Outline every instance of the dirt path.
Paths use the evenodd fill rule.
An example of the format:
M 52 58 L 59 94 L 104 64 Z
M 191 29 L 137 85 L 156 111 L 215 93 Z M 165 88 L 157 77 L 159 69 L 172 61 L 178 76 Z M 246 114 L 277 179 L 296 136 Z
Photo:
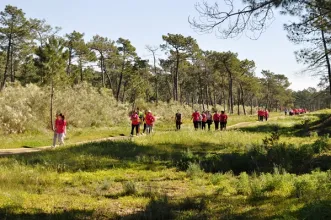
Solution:
M 43 147 L 27 148 L 23 148 L 5 149 L 0 149 L 0 156 L 4 156 L 21 154 L 37 152 L 48 150 L 52 149 L 51 146 L 41 146 Z M 116 136 L 118 137 L 114 137 L 99 139 L 95 140 L 78 142 L 74 144 L 70 144 L 70 146 L 76 145 L 80 145 L 82 144 L 99 142 L 106 141 L 110 141 L 125 140 L 131 138 L 127 136 Z
M 28 148 L 24 148 L 4 149 L 0 149 L 0 156 L 4 156 L 22 154 L 28 153 L 39 152 L 44 150 L 48 150 L 52 149 L 51 146 L 41 146 L 43 147 Z M 127 136 L 116 136 L 118 137 L 114 137 L 99 139 L 95 140 L 78 142 L 74 144 L 70 144 L 70 146 L 75 145 L 79 145 L 88 143 L 92 143 L 105 141 L 109 141 L 126 140 L 131 138 Z M 241 122 L 227 127 L 228 130 L 239 128 L 248 126 L 260 123 L 259 121 L 256 121 L 252 122 Z M 282 116 L 278 116 L 280 117 L 276 117 L 269 119 L 272 120 L 276 120 Z

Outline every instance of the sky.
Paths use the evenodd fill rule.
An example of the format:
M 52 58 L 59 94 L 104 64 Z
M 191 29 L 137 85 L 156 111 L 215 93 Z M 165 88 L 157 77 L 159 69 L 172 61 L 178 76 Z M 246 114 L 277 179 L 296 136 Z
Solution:
M 276 19 L 268 29 L 258 40 L 252 40 L 244 36 L 239 38 L 226 40 L 217 38 L 214 34 L 203 34 L 195 32 L 190 26 L 188 22 L 188 17 L 198 15 L 194 7 L 195 3 L 203 0 L 83 0 L 0 0 L 0 10 L 3 10 L 5 6 L 9 4 L 22 9 L 28 18 L 32 18 L 45 19 L 49 25 L 62 27 L 61 34 L 69 33 L 75 30 L 84 33 L 87 41 L 97 34 L 111 39 L 116 40 L 120 37 L 129 39 L 136 48 L 138 55 L 145 59 L 151 59 L 149 52 L 145 49 L 146 45 L 158 46 L 163 43 L 162 36 L 168 33 L 177 34 L 181 34 L 185 36 L 191 36 L 196 39 L 201 49 L 205 50 L 226 51 L 230 51 L 238 53 L 240 59 L 245 59 L 254 60 L 257 66 L 256 73 L 259 77 L 261 70 L 269 70 L 277 74 L 282 74 L 286 75 L 291 83 L 291 89 L 296 90 L 300 90 L 310 87 L 316 87 L 319 81 L 318 77 L 313 77 L 303 74 L 304 66 L 297 63 L 293 52 L 301 48 L 288 41 L 286 33 L 283 29 L 283 24 L 291 20 L 289 18 L 276 15 Z M 208 0 L 211 4 L 216 1 L 223 2 L 223 0 Z M 158 55 L 163 57 L 163 52 L 159 51 Z

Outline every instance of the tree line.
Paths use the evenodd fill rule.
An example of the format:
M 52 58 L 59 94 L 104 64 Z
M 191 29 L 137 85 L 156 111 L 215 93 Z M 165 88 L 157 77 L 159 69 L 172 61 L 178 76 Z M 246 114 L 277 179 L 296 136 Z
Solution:
M 184 36 L 180 34 L 170 34 L 163 35 L 161 45 L 145 47 L 150 54 L 153 60 L 147 60 L 137 55 L 136 49 L 129 39 L 120 38 L 113 40 L 105 36 L 94 35 L 92 39 L 86 40 L 83 33 L 75 31 L 64 35 L 60 35 L 61 28 L 49 25 L 46 21 L 33 18 L 27 18 L 23 10 L 8 4 L 0 13 L 0 91 L 6 89 L 6 84 L 17 82 L 26 85 L 31 83 L 51 87 L 51 96 L 54 92 L 54 88 L 66 86 L 73 86 L 82 82 L 87 82 L 98 88 L 109 88 L 118 102 L 129 102 L 134 104 L 138 99 L 143 99 L 147 102 L 166 102 L 175 101 L 179 103 L 191 105 L 200 104 L 204 110 L 220 104 L 230 113 L 245 114 L 254 114 L 253 108 L 257 106 L 274 110 L 297 105 L 296 107 L 305 107 L 306 103 L 301 103 L 296 100 L 296 93 L 289 89 L 290 83 L 285 75 L 266 70 L 262 70 L 262 77 L 257 77 L 255 72 L 256 66 L 254 60 L 239 59 L 237 53 L 231 52 L 207 51 L 200 48 L 196 40 L 190 36 Z M 160 52 L 165 53 L 161 58 Z

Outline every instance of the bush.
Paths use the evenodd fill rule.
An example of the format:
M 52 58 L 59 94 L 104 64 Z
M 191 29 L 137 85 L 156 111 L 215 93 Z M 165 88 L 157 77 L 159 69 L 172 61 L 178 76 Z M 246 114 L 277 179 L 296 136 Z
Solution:
M 126 195 L 133 195 L 137 194 L 137 190 L 136 185 L 134 182 L 130 181 L 126 182 L 122 184 L 123 186 L 123 194 Z
M 188 168 L 186 172 L 187 176 L 191 178 L 198 177 L 202 177 L 200 176 L 204 173 L 199 164 L 194 163 L 190 163 Z

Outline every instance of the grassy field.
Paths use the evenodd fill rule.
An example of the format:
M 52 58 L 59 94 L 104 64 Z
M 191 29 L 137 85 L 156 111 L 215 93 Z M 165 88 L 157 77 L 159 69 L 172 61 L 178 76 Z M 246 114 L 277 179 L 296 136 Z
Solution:
M 275 113 L 269 122 L 256 122 L 256 117 L 242 116 L 232 116 L 230 125 L 238 125 L 225 132 L 194 131 L 190 122 L 185 120 L 183 130 L 178 132 L 174 131 L 172 125 L 159 122 L 154 134 L 117 142 L 107 141 L 60 148 L 31 154 L 0 157 L 0 219 L 331 219 L 331 151 L 329 139 L 326 135 L 329 125 L 327 120 L 329 111 L 322 111 L 317 113 L 293 117 L 284 117 Z M 130 129 L 111 129 L 83 131 L 74 138 L 74 132 L 67 142 L 77 140 L 114 135 L 123 133 Z
M 131 127 L 128 121 L 126 125 L 114 127 L 96 127 L 80 129 L 79 128 L 69 127 L 67 131 L 67 136 L 65 141 L 67 145 L 78 143 L 78 142 L 94 140 L 111 137 L 122 136 L 129 136 Z M 52 144 L 53 132 L 48 130 L 43 132 L 35 133 L 31 133 L 27 132 L 24 134 L 18 134 L 0 135 L 0 149 L 25 148 L 31 148 L 45 146 L 49 146 Z M 175 124 L 169 121 L 172 119 L 168 118 L 156 122 L 155 129 L 157 131 L 173 131 L 175 128 Z M 244 122 L 247 123 L 256 122 L 256 116 L 231 116 L 231 120 L 229 120 L 229 126 Z M 193 125 L 187 116 L 184 120 L 184 124 L 183 126 L 184 130 L 191 130 Z M 274 117 L 279 114 L 275 113 Z

